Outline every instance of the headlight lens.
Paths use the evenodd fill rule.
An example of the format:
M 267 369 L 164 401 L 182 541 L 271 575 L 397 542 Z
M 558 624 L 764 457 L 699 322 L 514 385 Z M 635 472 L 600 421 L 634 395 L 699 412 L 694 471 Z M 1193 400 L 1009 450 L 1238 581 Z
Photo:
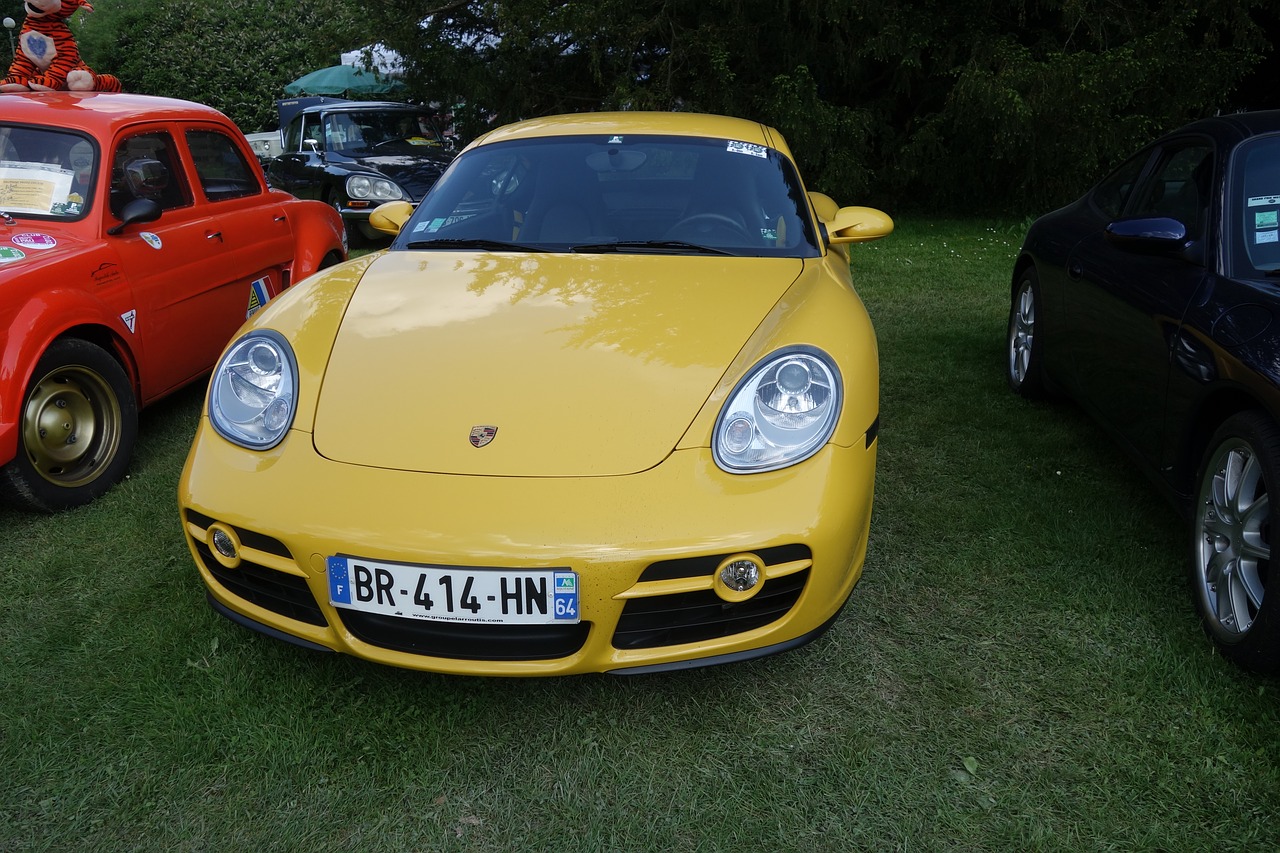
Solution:
M 291 425 L 296 409 L 297 375 L 296 361 L 289 344 L 278 334 L 267 329 L 249 333 L 233 344 L 220 361 L 212 374 L 209 397 L 209 415 L 215 430 L 229 441 L 251 449 L 266 450 L 279 443 Z
M 838 370 L 828 355 L 814 348 L 794 348 L 774 353 L 757 365 L 736 388 L 720 412 L 713 435 L 712 448 L 716 463 L 729 473 L 750 473 L 774 470 L 795 464 L 809 457 L 827 442 L 835 429 L 842 403 L 842 385 Z
M 362 199 L 382 201 L 396 200 L 407 197 L 397 184 L 389 180 L 368 175 L 353 175 L 346 180 L 346 187 L 348 196 L 353 199 Z

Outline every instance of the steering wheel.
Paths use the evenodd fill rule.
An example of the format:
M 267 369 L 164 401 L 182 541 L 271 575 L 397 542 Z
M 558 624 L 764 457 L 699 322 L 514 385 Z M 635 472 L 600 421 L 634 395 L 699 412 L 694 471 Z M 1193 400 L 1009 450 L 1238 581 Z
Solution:
M 667 230 L 668 237 L 679 234 L 687 230 L 696 234 L 711 234 L 717 229 L 723 229 L 740 238 L 748 244 L 752 243 L 752 236 L 744 224 L 729 216 L 717 213 L 708 212 L 691 215 L 677 222 Z

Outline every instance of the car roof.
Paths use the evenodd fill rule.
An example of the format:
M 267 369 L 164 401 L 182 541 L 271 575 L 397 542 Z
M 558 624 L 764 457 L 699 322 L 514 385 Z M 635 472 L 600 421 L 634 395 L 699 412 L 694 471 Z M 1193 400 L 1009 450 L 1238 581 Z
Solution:
M 646 111 L 623 111 L 570 114 L 525 120 L 493 130 L 477 139 L 472 145 L 489 144 L 505 140 L 553 136 L 650 134 L 657 135 L 677 135 L 726 139 L 777 147 L 777 136 L 760 123 L 744 119 L 696 113 Z
M 1199 132 L 1222 138 L 1229 137 L 1238 140 L 1252 136 L 1280 131 L 1280 110 L 1257 111 L 1222 114 L 1197 120 L 1165 136 L 1172 136 L 1190 132 Z
M 138 121 L 171 120 L 180 119 L 228 123 L 229 119 L 212 107 L 184 100 L 128 93 L 105 93 L 56 91 L 0 94 L 0 117 L 8 123 L 42 124 L 102 134 Z
M 366 111 L 372 109 L 394 111 L 407 111 L 420 112 L 426 110 L 425 106 L 400 102 L 336 100 L 327 100 L 323 103 L 306 105 L 300 111 L 312 112 L 316 111 L 331 112 L 337 110 L 362 110 Z

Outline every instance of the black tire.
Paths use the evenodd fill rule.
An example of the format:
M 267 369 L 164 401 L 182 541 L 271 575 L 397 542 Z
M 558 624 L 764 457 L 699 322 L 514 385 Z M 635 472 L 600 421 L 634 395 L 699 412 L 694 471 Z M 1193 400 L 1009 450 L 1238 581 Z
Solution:
M 1243 667 L 1260 673 L 1280 672 L 1280 591 L 1265 594 L 1275 576 L 1271 556 L 1273 530 L 1280 530 L 1280 428 L 1265 415 L 1252 411 L 1235 415 L 1223 423 L 1209 443 L 1198 472 L 1197 500 L 1194 506 L 1190 576 L 1192 596 L 1204 628 L 1225 657 Z M 1277 488 L 1278 501 L 1271 501 L 1270 489 Z
M 1036 399 L 1045 396 L 1042 362 L 1043 358 L 1043 342 L 1036 329 L 1036 322 L 1040 315 L 1041 305 L 1040 287 L 1036 270 L 1029 266 L 1020 273 L 1011 301 L 1007 331 L 1006 360 L 1006 378 L 1012 391 L 1027 399 Z
M 103 494 L 125 475 L 137 436 L 137 407 L 131 384 L 121 365 L 103 349 L 80 339 L 62 339 L 51 345 L 38 362 L 25 397 L 20 421 L 18 455 L 0 470 L 0 496 L 29 509 L 52 512 L 86 504 Z

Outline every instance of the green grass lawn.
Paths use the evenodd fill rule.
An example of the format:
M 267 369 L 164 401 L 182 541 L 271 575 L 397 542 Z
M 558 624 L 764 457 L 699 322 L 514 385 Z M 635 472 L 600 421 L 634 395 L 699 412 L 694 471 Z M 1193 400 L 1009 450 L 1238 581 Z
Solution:
M 1068 403 L 1029 405 L 1006 391 L 1002 365 L 1008 276 L 1021 225 L 907 220 L 890 238 L 854 249 L 855 277 L 878 329 L 882 364 L 882 425 L 873 538 L 863 580 L 831 632 L 802 650 L 752 663 L 659 676 L 494 681 L 420 674 L 302 650 L 241 629 L 211 612 L 177 524 L 175 483 L 200 411 L 203 388 L 192 388 L 144 413 L 137 457 L 128 480 L 92 507 L 49 518 L 0 509 L 0 851 L 859 850 L 1259 850 L 1280 848 L 1280 683 L 1243 674 L 1216 656 L 1195 620 L 1183 578 L 1187 529 L 1100 431 Z

